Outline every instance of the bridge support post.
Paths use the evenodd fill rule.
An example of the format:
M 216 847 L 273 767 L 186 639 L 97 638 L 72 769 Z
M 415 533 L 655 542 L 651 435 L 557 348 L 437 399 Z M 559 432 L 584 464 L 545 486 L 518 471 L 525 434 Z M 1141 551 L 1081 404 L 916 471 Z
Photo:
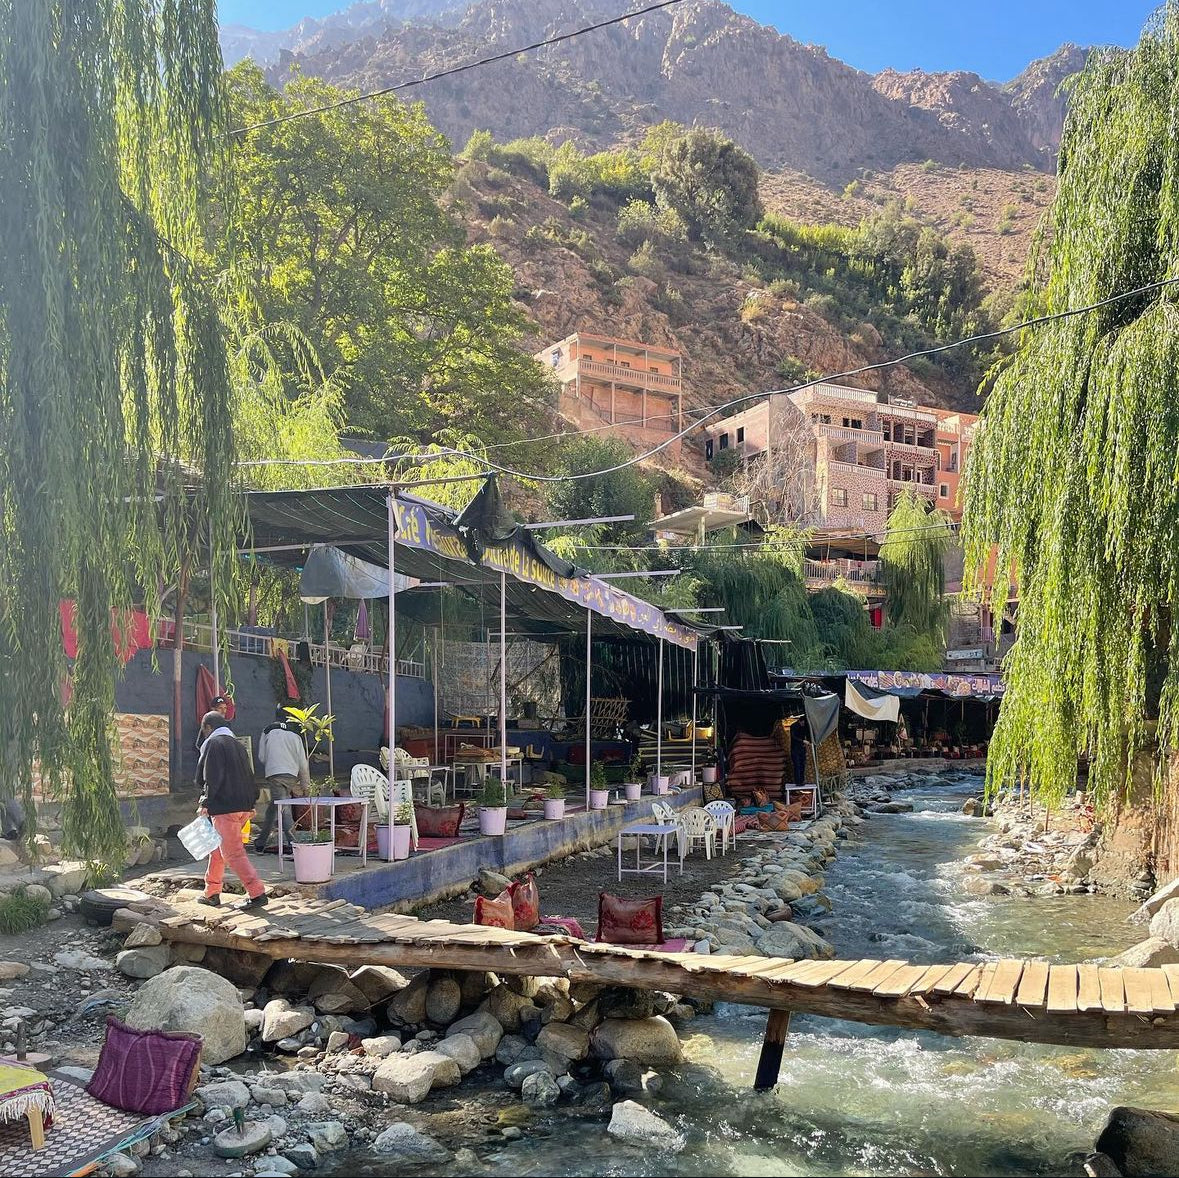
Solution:
M 785 1041 L 789 1028 L 790 1014 L 788 1010 L 774 1009 L 769 1012 L 768 1021 L 757 1068 L 754 1085 L 755 1091 L 767 1091 L 774 1088 L 778 1080 Z

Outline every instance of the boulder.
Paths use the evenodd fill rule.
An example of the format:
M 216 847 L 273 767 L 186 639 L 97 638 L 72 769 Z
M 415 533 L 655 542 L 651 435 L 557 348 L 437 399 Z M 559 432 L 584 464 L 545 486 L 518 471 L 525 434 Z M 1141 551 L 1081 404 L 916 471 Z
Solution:
M 343 1124 L 338 1121 L 328 1121 L 308 1124 L 304 1126 L 304 1131 L 312 1147 L 320 1154 L 345 1148 L 348 1143 L 348 1134 Z
M 591 1049 L 594 1056 L 600 1059 L 624 1058 L 651 1065 L 672 1064 L 680 1062 L 682 1055 L 679 1039 L 672 1025 L 664 1017 L 657 1016 L 647 1019 L 609 1019 L 602 1022 L 594 1031 L 591 1038 Z
M 294 1007 L 286 998 L 275 998 L 268 1002 L 263 1009 L 262 1040 L 269 1043 L 292 1037 L 311 1026 L 315 1019 L 315 1011 L 308 1007 Z
M 509 1066 L 504 1073 L 504 1082 L 511 1088 L 515 1090 L 521 1090 L 525 1081 L 531 1076 L 543 1072 L 553 1076 L 551 1065 L 542 1060 L 527 1060 Z
M 448 1038 L 458 1034 L 466 1034 L 470 1036 L 478 1048 L 483 1059 L 487 1059 L 494 1055 L 504 1032 L 504 1028 L 493 1015 L 483 1009 L 451 1024 L 447 1032 Z
M 321 1092 L 308 1092 L 301 1097 L 295 1106 L 296 1110 L 304 1115 L 319 1116 L 325 1116 L 332 1111 L 331 1102 Z
M 247 1108 L 251 1098 L 251 1091 L 244 1082 L 237 1080 L 223 1080 L 199 1086 L 196 1090 L 196 1094 L 208 1109 L 221 1108 L 230 1110 Z
M 400 1162 L 410 1165 L 448 1162 L 451 1158 L 451 1153 L 434 1138 L 421 1132 L 406 1122 L 395 1122 L 383 1130 L 374 1140 L 373 1149 L 378 1153 L 396 1158 Z
M 643 1069 L 634 1060 L 614 1059 L 605 1064 L 603 1071 L 613 1094 L 623 1098 L 643 1091 Z
M 672 1001 L 662 1002 L 664 996 L 654 991 L 638 990 L 626 987 L 607 987 L 598 997 L 598 1006 L 602 1018 L 645 1019 L 664 1012 L 672 1005 Z
M 568 1061 L 577 1061 L 586 1058 L 589 1052 L 589 1035 L 585 1030 L 560 1022 L 551 1022 L 542 1028 L 535 1043 L 543 1051 Z
M 1111 1110 L 1106 1124 L 1095 1145 L 1096 1152 L 1107 1155 L 1126 1178 L 1174 1175 L 1179 1154 L 1179 1115 L 1171 1113 L 1120 1106 Z
M 479 871 L 475 886 L 478 891 L 485 896 L 491 898 L 496 897 L 511 886 L 512 881 L 503 875 L 485 868 Z
M 445 1027 L 457 1017 L 462 1004 L 462 992 L 460 983 L 451 977 L 443 976 L 431 980 L 427 990 L 425 1004 L 425 1015 L 428 1022 Z
M 29 973 L 31 967 L 27 963 L 11 961 L 0 961 L 0 980 L 13 980 L 23 977 Z M 109 968 L 109 963 L 99 958 L 93 958 L 97 961 L 102 961 L 102 968 Z
M 401 1050 L 403 1045 L 401 1039 L 393 1035 L 384 1035 L 361 1040 L 361 1045 L 366 1055 L 377 1058 L 384 1058 Z
M 548 1071 L 536 1071 L 524 1079 L 521 1091 L 524 1104 L 532 1108 L 551 1108 L 560 1100 L 561 1091 L 554 1077 Z
M 428 974 L 422 973 L 411 980 L 408 985 L 394 996 L 387 1009 L 388 1018 L 396 1025 L 418 1025 L 426 1020 L 426 1000 L 429 983 Z
M 364 966 L 352 973 L 349 980 L 365 995 L 371 1006 L 379 1006 L 387 1002 L 410 982 L 410 978 L 396 969 L 383 966 Z
M 265 976 L 265 987 L 274 995 L 287 996 L 304 995 L 324 967 L 314 963 L 297 961 L 283 960 L 272 963 Z
M 641 1145 L 653 1145 L 660 1149 L 678 1152 L 684 1148 L 684 1138 L 663 1119 L 634 1101 L 626 1100 L 614 1105 L 607 1131 L 610 1135 L 631 1143 Z
M 519 1035 L 511 1034 L 505 1034 L 501 1039 L 495 1051 L 495 1058 L 498 1063 L 508 1066 L 522 1058 L 530 1045 L 526 1039 Z
M 124 943 L 124 949 L 142 947 L 159 946 L 162 942 L 162 936 L 158 927 L 147 923 L 142 923 L 135 926 L 128 935 Z
M 1157 890 L 1143 902 L 1130 918 L 1133 923 L 1147 923 L 1164 904 L 1171 900 L 1179 899 L 1179 877 L 1173 880 Z
M 1179 945 L 1179 898 L 1168 900 L 1159 907 L 1151 919 L 1149 927 L 1151 936 L 1161 939 L 1173 945 Z
M 194 966 L 176 966 L 150 979 L 140 988 L 127 1012 L 125 1022 L 135 1029 L 154 1029 L 195 1033 L 202 1036 L 202 1061 L 207 1065 L 217 1065 L 245 1051 L 247 1041 L 242 999 L 232 983 L 214 973 Z
M 462 994 L 462 1000 L 463 1006 L 468 1008 L 478 1005 L 486 994 L 498 983 L 498 979 L 495 975 L 482 971 L 463 971 L 457 974 Z
M 516 993 L 505 984 L 501 983 L 490 991 L 485 1001 L 486 1009 L 507 1032 L 519 1032 L 521 1025 L 521 1015 L 523 1011 L 536 1009 L 531 999 Z
M 346 971 L 337 967 L 323 967 L 307 991 L 307 997 L 319 1012 L 329 1014 L 361 1013 L 367 1011 L 371 1004 L 365 993 L 357 986 L 352 983 Z
M 435 1050 L 455 1060 L 464 1076 L 478 1067 L 481 1062 L 481 1054 L 478 1047 L 472 1037 L 466 1034 L 457 1034 L 443 1039 L 436 1046 Z
M 269 1145 L 272 1139 L 271 1128 L 264 1122 L 247 1122 L 240 1133 L 235 1127 L 224 1130 L 216 1135 L 213 1140 L 213 1150 L 217 1156 L 228 1159 L 237 1159 L 259 1153 Z
M 115 961 L 116 968 L 127 977 L 139 979 L 150 979 L 165 971 L 171 962 L 171 955 L 169 946 L 162 944 L 140 948 L 124 949 L 117 954 Z
M 283 1150 L 283 1156 L 301 1170 L 311 1171 L 317 1169 L 319 1162 L 318 1152 L 309 1144 L 300 1144 Z
M 433 1088 L 457 1085 L 461 1080 L 461 1072 L 458 1063 L 452 1058 L 437 1051 L 427 1051 L 414 1054 L 397 1053 L 384 1059 L 373 1076 L 372 1091 L 386 1093 L 399 1103 L 408 1104 L 421 1103 Z
M 1159 937 L 1150 937 L 1126 950 L 1110 960 L 1109 965 L 1117 966 L 1143 968 L 1159 966 L 1166 964 L 1179 963 L 1179 946 Z
M 267 1104 L 276 1108 L 285 1106 L 287 1102 L 287 1093 L 281 1089 L 259 1084 L 255 1084 L 250 1087 L 250 1096 L 257 1104 Z

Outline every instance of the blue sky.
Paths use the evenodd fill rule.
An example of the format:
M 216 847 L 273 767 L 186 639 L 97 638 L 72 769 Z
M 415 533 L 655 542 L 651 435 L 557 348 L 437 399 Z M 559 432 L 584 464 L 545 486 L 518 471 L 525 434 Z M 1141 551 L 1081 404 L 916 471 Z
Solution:
M 1046 55 L 1063 42 L 1133 44 L 1157 0 L 957 0 L 824 0 L 819 4 L 784 0 L 729 0 L 733 7 L 802 41 L 825 45 L 832 55 L 871 73 L 890 66 L 900 69 L 967 69 L 993 80 L 1008 80 L 1034 58 Z M 346 6 L 349 0 L 219 0 L 221 20 L 264 29 L 286 28 L 304 16 L 321 16 Z

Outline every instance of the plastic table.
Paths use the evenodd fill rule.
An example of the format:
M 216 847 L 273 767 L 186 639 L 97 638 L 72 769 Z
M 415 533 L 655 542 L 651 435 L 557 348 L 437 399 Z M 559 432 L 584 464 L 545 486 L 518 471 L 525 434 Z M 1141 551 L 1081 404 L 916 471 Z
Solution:
M 335 814 L 337 809 L 343 806 L 362 806 L 362 811 L 358 845 L 362 866 L 367 866 L 367 836 L 369 805 L 367 800 L 354 797 L 327 796 L 302 798 L 296 797 L 276 799 L 274 803 L 277 807 L 278 855 L 280 873 L 284 873 L 283 807 L 290 807 L 298 805 L 309 805 L 312 809 L 312 826 L 318 831 L 318 808 L 323 807 L 329 808 L 332 852 L 332 872 L 334 876 L 336 847 L 335 838 Z
M 624 873 L 642 874 L 659 871 L 662 867 L 663 881 L 666 885 L 668 870 L 668 844 L 671 837 L 677 833 L 678 827 L 673 823 L 648 822 L 628 825 L 619 830 L 617 840 L 618 879 L 620 883 Z M 623 868 L 623 836 L 636 836 L 635 867 Z M 655 837 L 654 859 L 645 865 L 641 862 L 643 835 L 650 835 Z M 662 862 L 656 857 L 662 849 Z M 681 857 L 680 862 L 681 875 L 683 870 L 683 861 Z

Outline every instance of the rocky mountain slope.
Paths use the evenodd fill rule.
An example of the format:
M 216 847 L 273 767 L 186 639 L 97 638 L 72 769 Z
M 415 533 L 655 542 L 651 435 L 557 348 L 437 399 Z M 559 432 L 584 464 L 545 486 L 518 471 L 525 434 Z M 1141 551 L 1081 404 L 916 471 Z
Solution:
M 875 78 L 736 12 L 718 0 L 692 1 L 498 64 L 428 84 L 416 92 L 434 121 L 459 147 L 474 129 L 489 129 L 499 141 L 538 134 L 600 148 L 638 136 L 646 126 L 664 119 L 719 128 L 740 143 L 766 168 L 791 168 L 830 182 L 846 183 L 864 171 L 889 171 L 901 163 L 925 161 L 1011 170 L 1026 166 L 1051 171 L 1064 112 L 1058 83 L 1084 61 L 1084 51 L 1069 45 L 1002 88 L 969 73 L 884 72 Z M 320 23 L 323 27 L 289 41 L 274 72 L 278 79 L 294 68 L 349 86 L 375 88 L 574 29 L 619 12 L 618 0 L 481 0 L 459 15 L 449 0 L 377 0 Z

